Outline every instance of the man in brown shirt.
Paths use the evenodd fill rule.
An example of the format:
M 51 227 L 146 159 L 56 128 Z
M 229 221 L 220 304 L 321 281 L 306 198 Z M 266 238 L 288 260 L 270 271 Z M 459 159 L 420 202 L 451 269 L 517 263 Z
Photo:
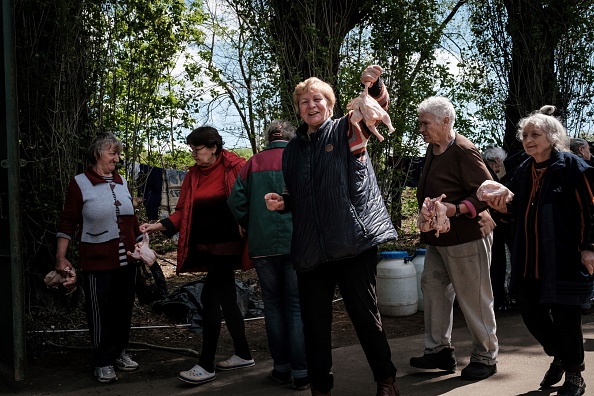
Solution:
M 421 281 L 424 298 L 425 346 L 423 357 L 411 357 L 410 364 L 416 368 L 455 371 L 457 364 L 451 339 L 454 300 L 456 296 L 474 341 L 469 365 L 462 370 L 461 378 L 471 380 L 479 380 L 487 378 L 496 372 L 496 360 L 498 349 L 492 291 L 489 270 L 491 258 L 492 234 L 495 225 L 487 210 L 487 205 L 477 199 L 476 192 L 482 182 L 491 178 L 479 151 L 469 140 L 454 130 L 455 111 L 450 101 L 443 97 L 431 97 L 422 102 L 418 108 L 420 132 L 428 145 L 423 172 L 417 191 L 417 197 L 420 207 L 426 197 L 435 198 L 445 194 L 442 203 L 446 206 L 451 230 L 437 234 L 434 230 L 421 233 L 421 241 L 427 244 L 424 270 Z

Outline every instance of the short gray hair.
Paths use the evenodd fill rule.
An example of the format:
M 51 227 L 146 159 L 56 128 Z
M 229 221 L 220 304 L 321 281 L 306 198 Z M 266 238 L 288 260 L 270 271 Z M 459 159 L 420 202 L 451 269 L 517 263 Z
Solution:
M 570 149 L 574 154 L 582 156 L 578 150 L 582 147 L 589 145 L 589 144 L 585 139 L 577 138 L 574 138 L 570 139 Z
M 273 141 L 281 140 L 288 141 L 292 139 L 295 135 L 295 128 L 290 122 L 283 120 L 273 120 L 269 125 L 266 131 L 265 138 L 267 144 Z
M 519 141 L 523 140 L 522 136 L 524 128 L 530 124 L 546 133 L 548 140 L 552 145 L 553 149 L 560 151 L 568 151 L 568 137 L 565 128 L 559 119 L 553 116 L 554 112 L 556 111 L 556 107 L 552 105 L 545 105 L 530 115 L 520 120 L 518 124 L 518 128 L 517 137 Z
M 419 115 L 423 113 L 428 113 L 432 114 L 441 120 L 446 119 L 444 118 L 449 117 L 449 127 L 453 128 L 455 121 L 456 115 L 454 107 L 451 101 L 447 98 L 440 96 L 434 96 L 428 98 L 421 102 L 417 108 L 417 112 Z
M 110 132 L 99 134 L 95 137 L 88 149 L 88 161 L 91 165 L 95 165 L 97 161 L 101 156 L 102 152 L 110 147 L 114 146 L 116 152 L 119 154 L 122 152 L 123 147 L 121 141 L 116 138 L 115 135 Z
M 502 161 L 506 159 L 507 155 L 507 153 L 501 147 L 495 146 L 488 146 L 483 153 L 483 157 L 484 161 L 489 162 L 495 162 L 498 158 Z

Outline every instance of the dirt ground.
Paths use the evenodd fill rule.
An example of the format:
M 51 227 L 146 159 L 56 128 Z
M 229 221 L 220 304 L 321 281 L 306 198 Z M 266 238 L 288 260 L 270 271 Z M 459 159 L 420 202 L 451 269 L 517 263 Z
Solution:
M 35 395 L 51 395 L 100 385 L 93 376 L 93 368 L 90 358 L 91 351 L 86 322 L 82 310 L 67 306 L 53 309 L 32 307 L 30 314 L 32 318 L 28 324 L 26 380 L 15 383 L 0 383 L 0 393 Z M 201 334 L 190 332 L 187 326 L 179 325 L 165 316 L 154 313 L 151 308 L 135 302 L 129 352 L 142 367 L 137 373 L 118 373 L 119 378 L 134 375 L 134 381 L 149 381 L 156 378 L 174 378 L 179 371 L 188 369 L 196 363 L 201 344 Z M 339 295 L 335 303 L 332 330 L 333 348 L 357 344 L 358 340 Z M 423 333 L 423 317 L 420 311 L 412 316 L 395 318 L 383 317 L 384 328 L 389 339 Z M 246 320 L 246 334 L 256 362 L 272 359 L 268 349 L 263 317 Z M 176 276 L 173 255 L 169 255 L 160 261 L 167 280 L 169 292 L 189 282 L 200 279 L 203 274 L 192 274 Z M 225 359 L 233 353 L 232 340 L 223 325 L 216 359 Z M 256 271 L 237 272 L 237 278 L 253 286 L 255 297 L 260 297 Z

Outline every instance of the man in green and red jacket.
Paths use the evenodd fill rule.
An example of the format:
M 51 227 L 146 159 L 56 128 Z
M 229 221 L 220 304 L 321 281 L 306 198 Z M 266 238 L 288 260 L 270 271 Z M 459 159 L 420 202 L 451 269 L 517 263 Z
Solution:
M 258 275 L 262 292 L 266 328 L 269 346 L 274 363 L 270 378 L 281 383 L 293 383 L 293 389 L 307 389 L 310 383 L 308 375 L 296 275 L 290 253 L 293 227 L 291 212 L 283 213 L 267 210 L 264 195 L 272 191 L 282 194 L 285 185 L 282 169 L 282 157 L 285 146 L 294 135 L 295 128 L 287 121 L 273 121 L 268 128 L 266 134 L 267 145 L 265 150 L 253 156 L 240 171 L 228 201 L 230 209 L 240 226 L 247 231 L 249 255 L 252 259 Z

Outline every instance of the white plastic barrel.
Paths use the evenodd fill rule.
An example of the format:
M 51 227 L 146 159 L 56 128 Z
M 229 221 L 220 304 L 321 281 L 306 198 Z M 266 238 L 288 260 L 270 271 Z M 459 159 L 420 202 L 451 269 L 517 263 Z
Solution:
M 421 285 L 421 276 L 423 272 L 424 268 L 424 263 L 425 259 L 426 249 L 420 248 L 416 249 L 414 257 L 412 260 L 416 270 L 417 282 L 418 299 L 418 303 L 417 310 L 420 311 L 424 311 L 423 296 Z
M 406 251 L 389 251 L 380 253 L 380 261 L 377 266 L 377 285 L 376 289 L 378 302 L 378 308 L 381 314 L 390 317 L 408 316 L 416 313 L 418 298 L 416 272 L 414 265 L 407 259 L 408 255 Z

